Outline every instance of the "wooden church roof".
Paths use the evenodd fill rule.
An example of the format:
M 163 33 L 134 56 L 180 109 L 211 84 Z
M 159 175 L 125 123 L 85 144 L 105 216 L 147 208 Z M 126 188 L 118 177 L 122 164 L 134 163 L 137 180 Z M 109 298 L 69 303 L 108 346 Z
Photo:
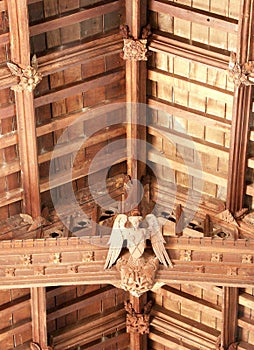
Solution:
M 0 4 L 0 323 L 0 349 L 35 350 L 90 350 L 94 349 L 167 350 L 254 350 L 254 264 L 253 105 L 254 59 L 253 46 L 254 0 L 3 0 Z M 139 211 L 143 219 L 150 213 L 154 214 L 164 238 L 163 244 L 173 267 L 160 264 L 154 248 L 148 241 L 144 252 L 137 260 L 127 259 L 132 253 L 123 248 L 112 267 L 105 266 L 109 237 L 117 215 L 121 213 L 131 216 Z M 144 225 L 136 236 L 149 229 Z

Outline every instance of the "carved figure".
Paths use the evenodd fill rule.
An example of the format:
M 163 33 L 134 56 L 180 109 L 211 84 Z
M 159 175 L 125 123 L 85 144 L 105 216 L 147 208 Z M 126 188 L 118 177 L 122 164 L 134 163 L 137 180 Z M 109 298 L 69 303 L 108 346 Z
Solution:
M 146 228 L 139 226 L 142 220 L 142 216 L 128 216 L 124 214 L 118 214 L 115 220 L 109 241 L 110 246 L 104 267 L 106 269 L 111 267 L 117 260 L 126 241 L 126 246 L 129 250 L 131 259 L 135 262 L 138 259 L 143 255 L 146 244 L 146 239 L 150 239 L 153 250 L 156 256 L 163 265 L 167 267 L 169 266 L 173 267 L 173 265 L 164 246 L 165 241 L 162 234 L 159 223 L 154 214 L 146 214 L 144 226 L 149 226 Z M 130 227 L 126 228 L 128 221 Z

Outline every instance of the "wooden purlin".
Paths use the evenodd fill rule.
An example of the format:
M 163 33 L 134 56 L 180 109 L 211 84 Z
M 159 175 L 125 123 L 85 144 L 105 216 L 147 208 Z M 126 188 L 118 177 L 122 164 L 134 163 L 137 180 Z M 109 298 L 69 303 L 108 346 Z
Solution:
M 120 276 L 116 269 L 104 270 L 105 259 L 108 251 L 107 244 L 109 236 L 101 238 L 94 236 L 88 239 L 70 238 L 0 241 L 0 289 L 21 288 L 33 285 L 35 287 L 42 286 L 84 284 L 113 284 L 119 282 Z M 253 253 L 254 245 L 252 241 L 244 239 L 230 239 L 210 238 L 166 237 L 166 248 L 175 267 L 166 269 L 162 265 L 157 272 L 156 282 L 168 284 L 173 282 L 186 283 L 202 283 L 225 286 L 245 287 L 254 285 Z
M 154 33 L 150 41 L 149 46 L 149 50 L 155 52 L 161 52 L 179 56 L 185 58 L 210 66 L 215 67 L 219 69 L 225 70 L 228 66 L 229 56 L 229 52 L 225 50 L 220 50 L 216 48 L 200 46 L 199 43 L 194 41 L 190 45 L 189 41 L 180 37 L 174 38 L 170 36 L 166 36 L 166 33 L 161 32 L 157 30 Z
M 25 91 L 15 92 L 17 121 L 19 140 L 19 151 L 21 167 L 22 186 L 24 191 L 23 196 L 23 212 L 28 214 L 35 218 L 40 215 L 40 206 L 39 183 L 37 157 L 37 143 L 35 131 L 35 117 L 33 99 L 33 92 Z M 27 4 L 27 0 L 22 0 L 18 2 L 14 0 L 8 0 L 7 3 L 8 7 L 10 30 L 11 56 L 11 60 L 15 63 L 24 67 L 30 66 L 29 26 L 28 21 Z
M 126 102 L 130 103 L 127 109 L 127 121 L 128 123 L 127 128 L 128 156 L 127 163 L 128 173 L 131 177 L 131 178 L 140 180 L 141 176 L 145 174 L 145 148 L 144 143 L 140 147 L 140 141 L 146 142 L 146 133 L 144 125 L 145 121 L 145 109 L 140 105 L 146 103 L 146 61 L 138 61 L 126 60 Z M 136 1 L 130 0 L 126 0 L 126 22 L 129 27 L 131 35 L 136 39 L 139 39 L 141 34 L 141 28 L 146 25 L 146 0 L 140 0 Z M 136 200 L 138 203 L 138 195 Z

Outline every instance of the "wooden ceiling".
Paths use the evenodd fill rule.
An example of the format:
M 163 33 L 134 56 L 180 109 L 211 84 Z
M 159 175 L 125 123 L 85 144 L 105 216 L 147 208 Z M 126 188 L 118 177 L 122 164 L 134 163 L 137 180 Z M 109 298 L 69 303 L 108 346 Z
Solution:
M 85 0 L 2 0 L 0 4 L 1 17 L 0 48 L 0 341 L 0 349 L 34 350 L 63 349 L 198 350 L 254 350 L 254 325 L 253 321 L 254 299 L 253 186 L 254 152 L 252 77 L 254 73 L 253 32 L 253 0 L 121 0 L 107 1 Z M 103 235 L 96 224 L 107 208 L 112 210 L 112 204 L 123 199 L 129 178 L 142 180 L 145 195 L 140 206 L 144 214 L 154 209 L 157 217 L 166 212 L 176 218 L 176 232 L 165 234 L 165 246 L 174 265 L 172 269 L 159 266 L 154 282 L 156 286 L 139 298 L 122 289 L 120 272 L 114 267 L 104 270 L 109 230 Z M 147 35 L 147 60 L 134 60 L 124 56 L 125 41 L 119 27 L 127 24 L 132 45 Z M 193 237 L 183 234 L 183 220 L 189 217 L 203 231 L 201 235 Z M 69 200 L 70 187 L 90 224 L 82 230 L 80 213 L 76 213 Z M 149 320 L 134 330 L 131 317 Z M 135 313 L 127 317 L 124 304 L 128 299 L 131 303 Z M 228 238 L 223 239 L 212 235 L 214 226 L 224 232 Z M 151 312 L 145 311 L 148 300 L 153 300 Z M 138 191 L 133 192 L 132 202 L 139 201 Z M 110 195 L 106 197 L 102 181 Z M 96 188 L 96 195 L 90 190 L 93 184 Z M 112 217 L 105 223 L 112 227 Z M 139 333 L 143 326 L 146 334 Z M 76 234 L 71 226 L 79 229 Z

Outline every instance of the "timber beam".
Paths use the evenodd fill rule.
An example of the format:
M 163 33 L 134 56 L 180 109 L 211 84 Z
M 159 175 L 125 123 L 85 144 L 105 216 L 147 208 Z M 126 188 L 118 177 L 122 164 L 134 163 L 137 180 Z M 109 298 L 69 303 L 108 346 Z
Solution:
M 74 237 L 68 238 L 54 238 L 0 241 L 0 289 L 13 288 L 22 288 L 32 285 L 36 287 L 40 286 L 98 284 L 108 284 L 119 285 L 120 279 L 120 274 L 114 266 L 109 270 L 104 270 L 104 265 L 108 250 L 107 245 L 109 236 L 98 237 L 94 236 L 79 238 Z M 210 238 L 166 237 L 166 248 L 174 266 L 173 268 L 165 268 L 161 264 L 155 278 L 155 282 L 168 284 L 173 283 L 203 283 L 216 285 L 242 287 L 253 286 L 254 282 L 253 256 L 254 242 L 246 239 L 230 239 Z

